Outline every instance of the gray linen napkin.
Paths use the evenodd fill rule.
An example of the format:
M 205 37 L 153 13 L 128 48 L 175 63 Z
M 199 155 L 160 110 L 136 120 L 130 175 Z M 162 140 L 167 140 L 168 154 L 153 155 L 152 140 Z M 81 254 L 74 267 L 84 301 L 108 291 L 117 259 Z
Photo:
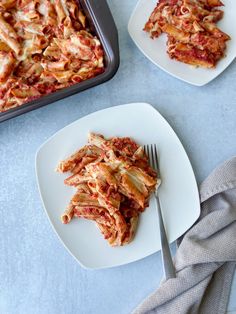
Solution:
M 177 272 L 177 278 L 164 281 L 158 289 L 135 309 L 133 314 L 151 313 L 166 314 L 182 314 L 186 313 L 190 314 L 220 314 L 226 312 L 232 279 L 236 264 L 236 156 L 215 170 L 202 184 L 200 188 L 201 208 L 201 214 L 198 220 L 192 228 L 180 239 L 180 243 L 175 258 L 175 265 Z

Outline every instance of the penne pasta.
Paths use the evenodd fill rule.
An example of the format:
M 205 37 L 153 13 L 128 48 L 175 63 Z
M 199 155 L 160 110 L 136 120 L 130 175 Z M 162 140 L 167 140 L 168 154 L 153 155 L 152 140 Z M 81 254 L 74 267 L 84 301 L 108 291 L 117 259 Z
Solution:
M 66 4 L 64 0 L 54 0 L 55 9 L 57 14 L 58 20 L 59 23 L 63 23 L 63 22 L 66 18 L 67 16 L 68 18 L 69 14 Z
M 12 8 L 16 5 L 16 0 L 1 0 L 0 4 L 0 8 L 1 7 L 5 9 L 8 10 Z
M 17 39 L 17 35 L 15 31 L 11 25 L 5 21 L 3 17 L 2 18 L 2 14 L 0 14 L 0 30 L 10 37 L 15 39 L 16 41 Z
M 44 62 L 46 63 L 42 62 L 41 64 L 44 69 L 50 71 L 63 71 L 67 69 L 68 67 L 68 61 L 66 60 L 60 60 L 62 61 L 48 62 Z
M 0 86 L 0 113 L 28 102 L 36 98 L 94 77 L 100 74 L 104 71 L 104 53 L 100 41 L 91 32 L 87 24 L 85 16 L 79 3 L 75 0 L 2 0 L 0 3 L 0 53 L 2 62 L 0 66 L 0 82 L 10 82 L 10 89 L 6 89 L 5 86 Z M 92 161 L 93 157 L 90 159 L 83 160 L 83 164 L 77 166 L 76 171 L 80 171 L 80 167 Z
M 88 137 L 89 145 L 86 145 L 77 151 L 65 160 L 60 162 L 57 168 L 57 172 L 66 172 L 70 171 L 73 174 L 65 180 L 65 184 L 76 187 L 77 191 L 70 201 L 69 206 L 73 206 L 74 210 L 74 215 L 79 218 L 83 218 L 95 221 L 101 232 L 110 245 L 115 246 L 119 246 L 124 245 L 132 241 L 138 224 L 139 214 L 146 208 L 151 193 L 155 188 L 157 181 L 157 176 L 154 170 L 150 170 L 147 157 L 142 147 L 138 145 L 130 138 L 121 138 L 115 137 L 107 140 L 103 135 L 90 133 Z M 141 167 L 137 166 L 139 160 Z M 69 221 L 66 215 L 66 221 Z
M 14 30 L 11 26 L 11 25 L 6 22 L 0 14 L 0 39 L 4 42 L 18 55 L 20 52 L 20 45 L 17 40 L 17 36 Z
M 175 40 L 180 41 L 186 43 L 188 43 L 190 39 L 190 34 L 180 30 L 174 26 L 170 24 L 165 24 L 162 28 L 161 27 L 162 31 L 173 37 L 174 37 Z
M 9 52 L 12 50 L 10 48 L 5 42 L 1 41 L 0 42 L 0 52 Z
M 33 87 L 23 86 L 21 85 L 17 88 L 12 88 L 11 90 L 11 94 L 18 98 L 22 99 L 30 97 L 40 96 L 40 93 Z
M 63 224 L 66 224 L 70 222 L 74 215 L 74 206 L 70 203 L 63 214 L 61 216 L 61 220 Z
M 225 55 L 226 43 L 230 38 L 230 36 L 224 33 L 216 27 L 216 23 L 223 18 L 223 11 L 217 8 L 224 4 L 219 0 L 161 0 L 156 6 L 144 27 L 144 31 L 148 32 L 151 38 L 157 38 L 162 33 L 168 34 L 167 51 L 171 58 L 195 66 L 199 66 L 207 68 L 214 68 L 219 60 Z
M 6 52 L 0 51 L 0 82 L 6 81 L 8 77 L 9 77 L 13 70 L 15 65 L 15 60 L 12 53 L 10 52 Z
M 134 183 L 130 176 L 126 174 L 125 173 L 122 177 L 121 186 L 122 184 L 123 189 L 125 189 L 130 198 L 134 198 L 141 207 L 144 207 L 145 197 L 145 196 L 147 196 L 142 193 L 145 191 L 145 194 L 147 194 L 146 192 L 147 192 L 144 188 L 144 186 L 138 188 L 136 184 L 134 184 Z M 142 189 L 143 191 L 141 191 Z

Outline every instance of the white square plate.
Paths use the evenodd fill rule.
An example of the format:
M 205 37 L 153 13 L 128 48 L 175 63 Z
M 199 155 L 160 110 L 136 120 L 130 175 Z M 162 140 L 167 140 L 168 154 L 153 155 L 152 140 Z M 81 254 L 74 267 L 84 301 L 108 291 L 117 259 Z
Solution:
M 149 34 L 143 31 L 144 26 L 156 5 L 157 0 L 139 0 L 132 14 L 128 24 L 128 30 L 131 37 L 135 43 L 147 58 L 149 58 L 152 62 L 163 70 L 175 77 L 180 79 L 188 83 L 198 86 L 202 86 L 208 83 L 215 78 L 226 69 L 236 56 L 236 29 L 235 24 L 236 0 L 222 0 L 225 5 L 222 9 L 224 12 L 224 17 L 217 25 L 225 32 L 230 35 L 231 40 L 227 42 L 227 46 L 226 57 L 219 61 L 215 69 L 195 68 L 181 62 L 172 59 L 171 60 L 166 51 L 166 45 L 167 37 L 164 33 L 158 38 L 153 40 L 149 36 Z
M 89 131 L 101 133 L 106 137 L 117 136 L 130 136 L 142 145 L 157 142 L 159 150 L 161 174 L 163 182 L 160 188 L 160 196 L 163 207 L 163 215 L 170 242 L 174 241 L 186 231 L 195 221 L 199 217 L 200 210 L 198 190 L 193 171 L 191 165 L 183 147 L 173 130 L 163 117 L 150 105 L 142 103 L 131 104 L 113 107 L 93 113 L 76 121 L 59 131 L 42 145 L 39 149 L 36 156 L 36 170 L 39 189 L 45 209 L 54 229 L 66 247 L 82 266 L 95 269 L 116 266 L 132 262 L 145 257 L 159 250 L 160 244 L 158 221 L 154 200 L 151 199 L 150 205 L 140 217 L 137 233 L 132 243 L 122 247 L 110 247 L 97 228 L 94 222 L 83 219 L 74 219 L 67 225 L 61 224 L 60 217 L 74 192 L 72 188 L 64 185 L 63 181 L 68 175 L 56 173 L 55 168 L 60 160 L 65 158 L 87 142 L 87 136 Z

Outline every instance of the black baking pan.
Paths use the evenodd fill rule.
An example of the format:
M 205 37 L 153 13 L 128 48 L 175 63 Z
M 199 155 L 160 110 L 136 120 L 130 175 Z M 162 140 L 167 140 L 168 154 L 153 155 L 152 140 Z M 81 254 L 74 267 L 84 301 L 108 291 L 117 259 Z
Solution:
M 90 26 L 100 40 L 102 44 L 105 54 L 105 71 L 97 76 L 82 82 L 41 97 L 40 98 L 4 112 L 0 114 L 0 122 L 17 116 L 27 112 L 38 108 L 63 98 L 69 96 L 107 81 L 113 77 L 119 66 L 119 57 L 118 34 L 114 21 L 109 8 L 105 0 L 79 0 L 89 21 Z

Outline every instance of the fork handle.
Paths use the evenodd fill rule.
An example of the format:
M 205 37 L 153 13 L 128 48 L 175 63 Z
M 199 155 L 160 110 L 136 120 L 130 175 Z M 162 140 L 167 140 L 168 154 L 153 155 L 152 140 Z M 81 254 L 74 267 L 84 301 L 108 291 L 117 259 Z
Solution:
M 162 216 L 161 209 L 160 201 L 158 195 L 155 195 L 156 202 L 159 219 L 159 224 L 161 243 L 161 249 L 163 269 L 164 271 L 166 281 L 167 280 L 171 278 L 175 278 L 176 276 L 176 272 L 173 263 L 169 245 L 164 225 Z

